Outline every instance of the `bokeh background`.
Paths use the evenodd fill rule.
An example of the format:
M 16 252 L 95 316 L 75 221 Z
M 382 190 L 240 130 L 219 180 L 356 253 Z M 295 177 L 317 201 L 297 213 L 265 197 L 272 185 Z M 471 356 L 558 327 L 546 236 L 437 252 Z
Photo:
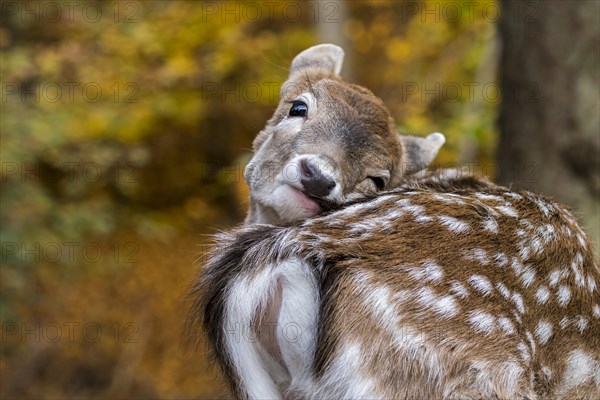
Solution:
M 0 307 L 2 323 L 0 393 L 3 398 L 142 398 L 201 399 L 227 396 L 217 372 L 208 364 L 201 348 L 197 354 L 184 344 L 182 328 L 186 313 L 185 292 L 207 249 L 208 235 L 241 222 L 245 213 L 247 190 L 241 174 L 254 137 L 272 114 L 292 57 L 316 43 L 331 42 L 346 48 L 343 77 L 372 89 L 389 106 L 401 133 L 422 135 L 441 130 L 448 140 L 436 163 L 465 168 L 516 188 L 532 188 L 572 205 L 598 246 L 600 197 L 599 2 L 595 1 L 321 1 L 218 2 L 208 1 L 2 1 L 1 6 L 1 225 L 2 255 Z

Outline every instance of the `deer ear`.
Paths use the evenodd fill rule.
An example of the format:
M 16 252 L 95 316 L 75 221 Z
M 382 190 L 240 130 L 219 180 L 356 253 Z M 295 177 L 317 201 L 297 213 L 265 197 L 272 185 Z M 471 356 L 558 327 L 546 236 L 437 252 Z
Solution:
M 331 74 L 339 75 L 343 64 L 344 52 L 341 47 L 331 44 L 321 44 L 309 48 L 303 51 L 295 57 L 291 64 L 290 75 L 300 70 L 307 68 L 317 68 L 322 69 Z
M 445 142 L 445 135 L 436 132 L 429 135 L 425 138 L 410 136 L 404 136 L 400 135 L 403 153 L 402 154 L 402 168 L 405 175 L 409 175 L 424 169 L 426 169 L 436 156 L 439 150 Z

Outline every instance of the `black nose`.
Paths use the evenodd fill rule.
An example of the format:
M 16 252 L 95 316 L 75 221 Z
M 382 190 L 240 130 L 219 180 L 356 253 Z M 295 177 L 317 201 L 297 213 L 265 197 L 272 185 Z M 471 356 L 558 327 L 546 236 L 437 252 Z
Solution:
M 307 194 L 317 197 L 322 197 L 327 196 L 336 185 L 335 181 L 328 178 L 320 171 L 317 165 L 306 159 L 302 159 L 300 162 L 301 172 L 301 182 Z

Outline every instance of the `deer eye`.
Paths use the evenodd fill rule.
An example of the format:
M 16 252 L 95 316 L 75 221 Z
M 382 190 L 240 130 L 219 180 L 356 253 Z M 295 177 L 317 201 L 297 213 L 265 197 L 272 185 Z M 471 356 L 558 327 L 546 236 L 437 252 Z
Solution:
M 385 187 L 386 182 L 385 182 L 384 178 L 380 177 L 372 176 L 367 177 L 373 182 L 378 191 L 380 191 L 384 189 Z
M 296 100 L 292 102 L 292 106 L 289 111 L 289 116 L 292 117 L 305 117 L 307 113 L 308 109 L 308 107 L 305 102 L 298 100 Z

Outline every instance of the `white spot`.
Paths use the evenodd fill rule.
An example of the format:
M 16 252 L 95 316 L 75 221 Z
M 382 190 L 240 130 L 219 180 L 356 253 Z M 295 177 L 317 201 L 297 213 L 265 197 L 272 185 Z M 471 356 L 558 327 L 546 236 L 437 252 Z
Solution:
M 444 274 L 440 266 L 430 259 L 424 262 L 422 267 L 413 267 L 407 268 L 409 275 L 418 281 L 431 282 L 436 284 L 440 282 Z
M 508 260 L 505 254 L 503 253 L 497 253 L 494 255 L 494 259 L 501 268 L 503 268 L 508 264 Z
M 580 265 L 581 267 L 582 261 L 581 254 L 579 253 L 578 252 L 579 260 L 577 256 L 574 259 L 571 264 L 571 269 L 573 272 L 577 286 L 582 287 L 586 286 L 585 285 L 585 279 L 582 271 Z
M 588 274 L 587 279 L 588 286 L 588 290 L 592 293 L 596 290 L 596 282 L 594 278 L 591 274 Z
M 480 275 L 472 275 L 468 280 L 471 285 L 484 296 L 490 295 L 493 289 L 492 285 L 487 277 Z
M 543 247 L 540 238 L 536 237 L 532 240 L 531 241 L 531 247 L 534 253 L 536 254 L 540 253 L 543 249 Z
M 512 260 L 511 266 L 515 273 L 515 275 L 520 276 L 523 270 L 523 266 L 521 262 L 515 257 L 513 257 Z
M 544 321 L 540 321 L 537 326 L 536 331 L 536 335 L 542 345 L 546 344 L 552 336 L 553 334 L 552 324 L 550 322 Z
M 523 197 L 518 194 L 514 192 L 507 192 L 503 194 L 514 199 L 519 200 L 523 199 Z
M 583 236 L 582 235 L 578 233 L 577 236 L 578 241 L 581 246 L 585 248 L 586 246 L 585 240 Z
M 564 285 L 560 285 L 557 292 L 558 304 L 564 307 L 565 306 L 569 303 L 571 297 L 571 293 L 570 289 L 566 286 Z
M 452 281 L 450 284 L 450 292 L 459 297 L 464 298 L 468 297 L 469 293 L 469 292 L 463 284 L 457 281 Z
M 503 331 L 507 334 L 509 335 L 514 333 L 515 329 L 514 325 L 510 319 L 506 317 L 502 316 L 498 319 L 498 323 Z
M 365 348 L 364 350 L 358 342 L 346 342 L 342 344 L 339 352 L 330 366 L 327 370 L 323 380 L 327 382 L 343 381 L 346 385 L 342 386 L 338 385 L 339 390 L 344 390 L 337 393 L 342 398 L 372 398 L 376 392 L 376 382 L 370 377 L 364 374 L 365 355 Z M 275 398 L 282 399 L 281 394 Z
M 555 270 L 550 273 L 548 278 L 549 280 L 550 287 L 555 287 L 558 283 L 561 277 L 561 270 L 557 269 L 558 270 Z
M 519 350 L 521 357 L 526 363 L 529 363 L 531 357 L 530 356 L 529 350 L 525 344 L 524 342 L 519 342 L 517 345 L 517 349 Z
M 502 202 L 505 200 L 504 199 L 498 196 L 484 193 L 478 192 L 474 195 L 480 199 L 490 201 Z
M 529 259 L 530 251 L 530 247 L 522 243 L 520 244 L 521 248 L 519 252 L 520 257 L 524 260 L 525 260 Z
M 533 198 L 532 199 L 545 216 L 548 217 L 550 216 L 550 210 L 545 202 L 540 199 L 531 197 Z
M 592 308 L 592 311 L 595 318 L 600 318 L 600 306 L 598 304 L 594 304 Z
M 432 221 L 434 219 L 431 217 L 423 215 L 420 215 L 415 217 L 415 221 L 423 223 L 428 223 Z
M 534 339 L 533 336 L 530 331 L 526 331 L 525 333 L 527 338 L 529 342 L 532 353 L 535 353 L 536 348 L 536 344 Z
M 549 289 L 545 286 L 541 286 L 537 289 L 536 294 L 536 298 L 538 303 L 543 305 L 544 304 L 548 301 L 550 294 Z
M 487 334 L 491 333 L 495 327 L 495 317 L 488 313 L 479 310 L 470 312 L 469 320 L 472 326 L 478 331 L 483 332 Z
M 425 210 L 425 209 L 423 206 L 419 205 L 408 205 L 404 207 L 405 212 L 406 211 L 409 212 L 415 216 L 423 215 Z
M 581 333 L 583 333 L 584 330 L 587 329 L 588 323 L 588 319 L 582 316 L 579 316 L 576 323 L 578 328 Z
M 567 327 L 571 324 L 571 320 L 570 318 L 565 316 L 566 317 L 563 317 L 559 323 L 559 325 L 561 329 L 565 329 Z
M 498 231 L 498 223 L 492 218 L 487 218 L 483 225 L 485 230 L 489 231 L 493 233 L 497 233 Z
M 409 199 L 405 198 L 403 198 L 396 201 L 396 205 L 400 207 L 410 207 L 412 204 Z
M 525 310 L 525 308 L 522 296 L 518 293 L 517 294 L 516 292 L 512 294 L 512 299 L 520 314 L 524 314 Z
M 522 320 L 521 316 L 518 312 L 513 310 L 512 312 L 511 312 L 514 318 L 517 323 L 522 324 Z
M 439 298 L 432 308 L 443 318 L 446 319 L 451 318 L 456 316 L 458 312 L 458 306 L 453 296 L 447 295 Z
M 484 265 L 488 265 L 489 261 L 486 251 L 480 248 L 476 248 L 472 250 L 472 253 L 470 257 L 471 258 L 478 261 L 480 263 Z
M 587 353 L 579 349 L 576 349 L 570 352 L 567 362 L 561 385 L 558 389 L 556 395 L 557 398 L 561 398 L 574 388 L 579 386 L 583 387 L 588 382 L 593 381 L 597 387 L 600 386 L 600 363 Z
M 446 216 L 439 216 L 438 218 L 441 224 L 448 228 L 451 231 L 457 233 L 462 233 L 466 232 L 470 229 L 468 223 L 461 221 L 456 218 L 450 216 L 444 215 Z
M 461 200 L 459 196 L 448 194 L 433 194 L 432 197 L 439 201 L 446 203 L 462 204 L 466 203 L 462 200 Z
M 496 287 L 504 298 L 508 300 L 511 296 L 511 293 L 504 283 L 500 282 L 499 281 L 496 285 Z
M 543 226 L 538 228 L 538 231 L 543 238 L 546 243 L 556 240 L 555 228 L 551 225 L 547 224 Z
M 416 295 L 417 302 L 424 306 L 431 308 L 444 319 L 448 319 L 456 316 L 458 312 L 458 306 L 455 299 L 449 295 L 441 297 L 436 296 L 432 289 L 427 287 L 425 287 L 420 289 Z
M 513 207 L 507 206 L 499 206 L 495 207 L 495 209 L 504 214 L 511 217 L 518 217 L 518 213 L 517 212 Z
M 532 268 L 528 266 L 524 270 L 521 276 L 521 281 L 522 283 L 526 288 L 530 286 L 533 282 L 535 278 L 535 272 Z
M 548 367 L 549 366 L 543 365 L 541 369 L 541 370 L 544 374 L 548 380 L 550 380 L 552 376 L 552 372 L 550 368 Z

